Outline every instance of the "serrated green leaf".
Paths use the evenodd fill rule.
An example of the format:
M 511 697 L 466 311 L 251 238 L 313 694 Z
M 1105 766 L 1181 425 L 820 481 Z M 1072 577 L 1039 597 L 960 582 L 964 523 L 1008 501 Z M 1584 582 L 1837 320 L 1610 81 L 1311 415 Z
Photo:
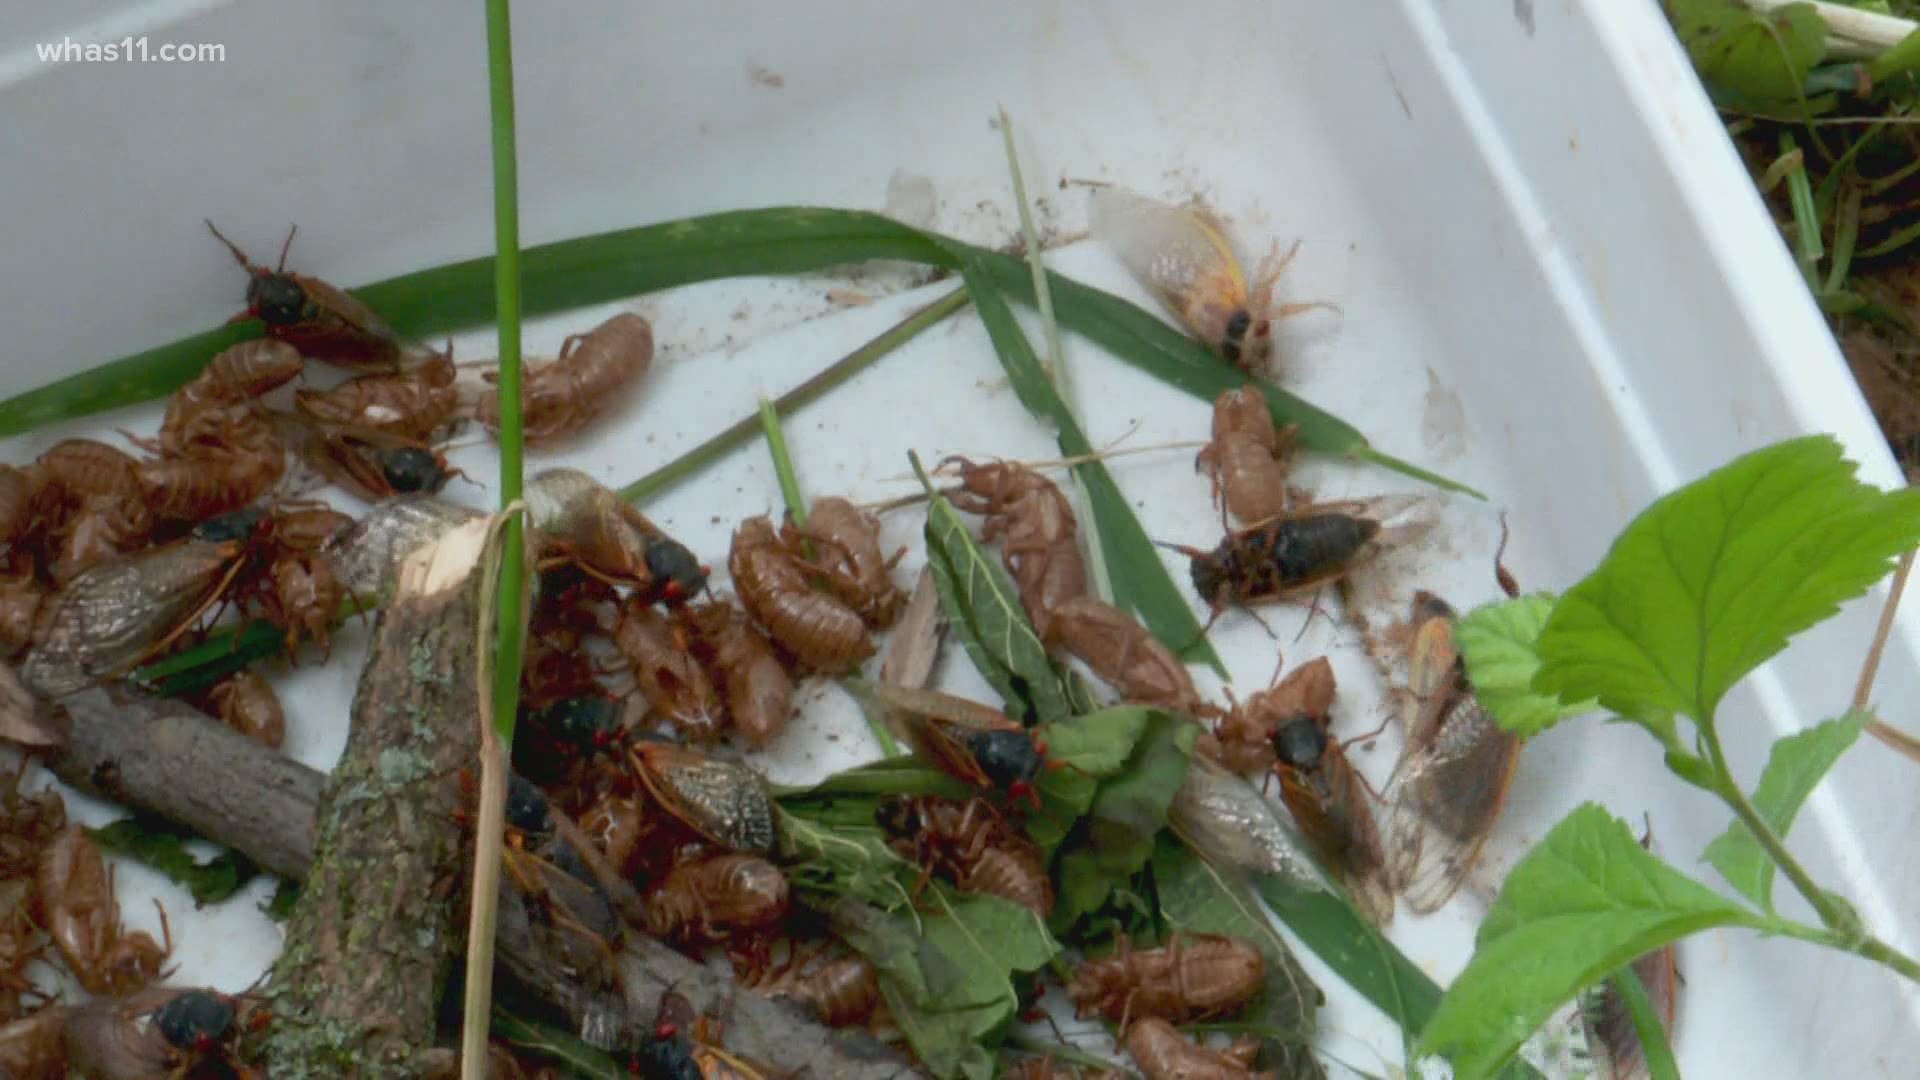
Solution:
M 1789 440 L 1746 455 L 1655 502 L 1627 526 L 1596 570 L 1560 598 L 1537 641 L 1542 663 L 1532 686 L 1563 700 L 1594 699 L 1626 717 L 1670 712 L 1706 721 L 1730 686 L 1783 649 L 1789 637 L 1822 621 L 1889 572 L 1894 556 L 1920 543 L 1920 489 L 1886 492 L 1860 482 L 1833 436 L 1819 435 Z
M 975 539 L 952 504 L 929 487 L 930 496 L 925 535 L 928 561 L 948 620 L 981 674 L 1000 693 L 1007 711 L 1030 725 L 1066 719 L 1075 713 L 1077 704 L 1033 629 L 1013 583 L 997 560 Z
M 1812 4 L 1796 3 L 1759 13 L 1735 0 L 1667 0 L 1668 14 L 1702 78 L 1713 90 L 1751 107 L 1778 106 L 1801 101 L 1809 72 L 1826 55 L 1826 25 Z
M 1788 835 L 1798 810 L 1843 753 L 1853 745 L 1872 718 L 1861 710 L 1851 712 L 1775 742 L 1751 802 L 1772 831 L 1783 839 Z M 1737 819 L 1705 849 L 1703 856 L 1734 888 L 1766 910 L 1771 911 L 1775 865 L 1744 822 Z
M 1042 800 L 1041 810 L 1026 822 L 1026 834 L 1041 848 L 1043 856 L 1050 864 L 1055 851 L 1092 804 L 1100 779 L 1115 773 L 1125 766 L 1146 728 L 1153 710 L 1136 706 L 1115 706 L 1046 726 L 1037 733 L 1047 745 L 1048 760 L 1056 765 L 1043 774 L 1036 786 Z
M 1019 1007 L 1011 975 L 1039 970 L 1056 956 L 1060 948 L 1031 910 L 998 898 L 974 894 L 957 895 L 937 884 L 928 891 L 932 899 L 920 913 L 901 911 L 889 914 L 864 905 L 843 902 L 830 909 L 835 932 L 875 964 L 890 1012 L 920 1059 L 936 1077 L 976 1076 L 983 1060 L 990 1077 L 992 1060 L 986 1046 L 999 1041 Z
M 1191 722 L 1154 709 L 1125 768 L 1100 782 L 1089 811 L 1060 855 L 1058 871 L 1059 892 L 1050 925 L 1063 932 L 1085 915 L 1100 907 L 1115 887 L 1125 883 L 1146 864 L 1152 852 L 1155 836 L 1166 824 L 1168 809 L 1184 779 L 1198 727 Z
M 1224 935 L 1247 941 L 1259 949 L 1267 965 L 1267 985 L 1242 1015 L 1250 1022 L 1291 1036 L 1287 1040 L 1267 1040 L 1260 1065 L 1277 1070 L 1281 1077 L 1321 1077 L 1326 1074 L 1310 1051 L 1319 1006 L 1325 1002 L 1323 993 L 1302 968 L 1238 871 L 1220 868 L 1208 863 L 1168 833 L 1162 833 L 1152 855 L 1152 875 L 1162 917 L 1174 931 Z
M 1228 672 L 1204 635 L 1190 604 L 1168 572 L 1132 508 L 1101 461 L 1093 460 L 1072 467 L 1095 517 L 1117 607 L 1136 612 L 1146 627 L 1169 649 L 1207 663 L 1225 679 Z M 1072 413 L 1047 377 L 996 282 L 982 266 L 970 262 L 963 271 L 969 293 L 1016 393 L 1030 412 L 1053 423 L 1062 453 L 1071 457 L 1087 457 L 1094 452 Z
M 195 837 L 160 822 L 130 815 L 101 828 L 88 830 L 89 835 L 102 849 L 131 858 L 157 871 L 189 891 L 197 906 L 224 901 L 257 876 L 260 871 L 250 861 L 232 851 L 224 851 L 203 863 L 186 850 L 185 843 Z
M 1684 875 L 1643 850 L 1625 824 L 1591 802 L 1572 811 L 1513 869 L 1479 932 L 1474 956 L 1444 996 L 1422 1035 L 1419 1051 L 1448 1057 L 1459 1080 L 1491 1076 L 1554 1011 L 1581 991 L 1642 954 L 1699 931 L 1720 926 L 1766 927 L 1767 921 Z
M 1531 684 L 1540 662 L 1534 645 L 1556 602 L 1552 595 L 1542 593 L 1484 605 L 1458 619 L 1454 628 L 1454 640 L 1466 662 L 1477 697 L 1502 729 L 1529 737 L 1552 726 L 1559 721 L 1592 710 L 1595 702 L 1568 704 L 1533 690 Z
M 1004 291 L 1032 304 L 1033 280 L 1026 261 L 902 224 L 878 213 L 807 207 L 773 207 L 727 212 L 568 239 L 521 251 L 521 310 L 528 319 L 680 286 L 730 277 L 805 273 L 868 260 L 903 260 L 954 269 L 970 259 L 985 267 Z M 191 379 L 220 348 L 259 336 L 261 323 L 222 327 L 109 363 L 0 402 L 0 436 L 161 397 Z M 1165 383 L 1207 401 L 1247 380 L 1244 374 L 1156 316 L 1127 300 L 1048 272 L 1058 322 Z M 494 259 L 485 257 L 416 272 L 349 290 L 404 336 L 421 341 L 488 322 L 495 311 Z M 1379 452 L 1353 426 L 1297 397 L 1262 383 L 1278 426 L 1297 425 L 1302 445 L 1315 451 L 1364 459 L 1433 483 L 1475 494 L 1472 489 Z M 234 300 L 238 307 L 243 282 L 236 271 Z
M 776 804 L 780 856 L 794 891 L 835 898 L 851 898 L 887 909 L 899 905 L 910 898 L 910 885 L 919 875 L 917 869 L 898 857 L 890 848 L 883 833 L 872 822 L 872 803 L 870 797 L 862 816 L 868 824 L 863 827 L 845 820 L 823 821 L 817 815 L 832 817 L 831 806 Z

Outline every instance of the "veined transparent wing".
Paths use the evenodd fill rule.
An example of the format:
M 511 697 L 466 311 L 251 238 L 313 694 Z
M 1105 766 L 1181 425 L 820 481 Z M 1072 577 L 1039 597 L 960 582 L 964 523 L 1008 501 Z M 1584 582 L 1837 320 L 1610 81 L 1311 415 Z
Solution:
M 1231 314 L 1247 310 L 1250 289 L 1244 268 L 1216 219 L 1202 210 L 1165 204 L 1117 187 L 1096 188 L 1089 203 L 1090 232 L 1110 247 L 1134 276 L 1157 295 L 1208 345 L 1218 345 Z

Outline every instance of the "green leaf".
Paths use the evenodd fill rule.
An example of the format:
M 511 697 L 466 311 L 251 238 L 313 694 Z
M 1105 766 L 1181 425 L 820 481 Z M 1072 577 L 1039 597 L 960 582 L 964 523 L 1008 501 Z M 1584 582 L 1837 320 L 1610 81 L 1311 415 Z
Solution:
M 1680 873 L 1642 849 L 1625 824 L 1591 802 L 1572 811 L 1514 868 L 1479 932 L 1475 954 L 1437 1007 L 1420 1040 L 1420 1053 L 1439 1053 L 1453 1062 L 1455 1078 L 1468 1080 L 1493 1074 L 1555 1010 L 1579 992 L 1640 955 L 1695 932 L 1721 926 L 1765 927 L 1768 922 Z
M 1034 283 L 1024 260 L 909 227 L 876 213 L 803 207 L 774 207 L 721 213 L 559 241 L 521 251 L 521 311 L 527 319 L 694 283 L 732 277 L 805 273 L 868 260 L 905 260 L 958 270 L 970 258 L 986 268 L 1005 291 L 1031 304 Z M 160 397 L 187 382 L 219 349 L 260 335 L 261 323 L 252 322 L 219 329 L 112 362 L 0 403 L 0 436 Z M 1137 304 L 1048 272 L 1058 321 L 1158 379 L 1207 401 L 1245 381 L 1245 375 Z M 485 257 L 417 272 L 350 290 L 404 336 L 422 340 L 492 321 L 494 309 L 494 259 Z M 1304 401 L 1263 383 L 1278 424 L 1297 424 L 1302 445 L 1320 452 L 1361 458 L 1453 489 L 1479 493 L 1374 450 L 1356 428 Z M 242 278 L 235 274 L 235 307 L 240 305 Z
M 1872 718 L 1869 714 L 1856 710 L 1775 742 L 1752 800 L 1755 808 L 1777 837 L 1787 837 L 1798 810 L 1843 753 L 1853 745 Z M 1703 856 L 1734 888 L 1766 910 L 1771 911 L 1775 864 L 1743 821 L 1735 819 L 1724 833 L 1708 844 Z
M 1867 66 L 1868 75 L 1875 84 L 1882 83 L 1899 76 L 1912 74 L 1920 69 L 1920 30 L 1907 35 L 1898 43 L 1870 61 Z
M 1259 949 L 1267 965 L 1267 986 L 1242 1015 L 1248 1022 L 1290 1035 L 1283 1041 L 1271 1040 L 1264 1046 L 1260 1065 L 1277 1069 L 1281 1077 L 1320 1077 L 1325 1075 L 1310 1049 L 1324 995 L 1302 968 L 1239 872 L 1220 868 L 1208 863 L 1168 833 L 1162 833 L 1152 855 L 1152 874 L 1162 917 L 1174 931 L 1224 935 L 1247 941 Z
M 1203 660 L 1225 679 L 1228 672 L 1202 631 L 1187 598 L 1175 584 L 1129 504 L 1101 462 L 1096 460 L 1077 465 L 1073 470 L 1092 507 L 1117 606 L 1134 611 L 1151 632 L 1171 650 Z M 1054 423 L 1062 453 L 1073 458 L 1092 454 L 1092 448 L 1070 410 L 1047 377 L 999 288 L 983 268 L 970 263 L 964 271 L 967 287 L 1019 399 L 1031 412 Z
M 992 1077 L 992 1059 L 985 1044 L 998 1043 L 1019 1008 L 1011 975 L 1039 970 L 1058 954 L 1059 947 L 1032 911 L 994 896 L 953 894 L 938 884 L 928 890 L 934 900 L 919 915 L 906 910 L 890 914 L 857 904 L 836 904 L 829 913 L 835 931 L 873 963 L 880 974 L 881 990 L 895 1021 L 923 1063 L 937 1077 Z
M 1812 4 L 1794 3 L 1761 14 L 1734 0 L 1666 0 L 1669 15 L 1703 80 L 1717 91 L 1751 107 L 1780 106 L 1801 101 L 1809 72 L 1825 56 L 1827 28 Z
M 850 897 L 889 909 L 910 899 L 908 883 L 918 878 L 917 869 L 895 855 L 881 831 L 871 824 L 873 818 L 872 803 L 868 800 L 863 814 L 864 828 L 844 820 L 832 821 L 831 803 L 823 807 L 776 805 L 780 853 L 790 883 L 796 891 L 832 897 Z
M 1183 781 L 1199 727 L 1191 722 L 1154 709 L 1138 743 L 1124 769 L 1101 781 L 1087 814 L 1075 831 L 1073 841 L 1063 845 L 1058 867 L 1059 893 L 1050 925 L 1064 932 L 1083 916 L 1101 906 L 1115 886 L 1123 885 L 1146 864 L 1152 852 L 1155 835 L 1165 826 L 1169 806 Z
M 1026 822 L 1026 831 L 1048 861 L 1079 819 L 1088 812 L 1098 789 L 1098 780 L 1116 773 L 1126 765 L 1154 713 L 1151 709 L 1135 706 L 1116 706 L 1044 726 L 1037 734 L 1047 744 L 1047 757 L 1057 766 L 1044 773 L 1036 785 L 1042 801 L 1041 810 Z
M 783 802 L 799 802 L 841 796 L 908 794 L 933 794 L 953 798 L 965 798 L 975 793 L 967 784 L 910 755 L 875 761 L 833 774 L 813 785 L 794 787 L 771 786 L 775 796 Z
M 627 1080 L 630 1074 L 609 1055 L 560 1028 L 515 1016 L 496 1005 L 492 1012 L 490 1027 L 492 1034 L 518 1049 L 563 1065 L 567 1075 L 592 1080 Z
M 1540 661 L 1534 645 L 1553 608 L 1555 597 L 1542 593 L 1484 605 L 1457 620 L 1453 637 L 1464 658 L 1477 696 L 1502 729 L 1530 737 L 1567 718 L 1593 710 L 1593 701 L 1569 704 L 1531 689 Z
M 1920 543 L 1920 490 L 1886 492 L 1859 482 L 1835 438 L 1822 435 L 1798 438 L 1755 451 L 1656 501 L 1627 526 L 1596 570 L 1560 598 L 1537 642 L 1541 663 L 1533 688 L 1566 701 L 1590 698 L 1627 717 L 1676 712 L 1709 722 L 1718 702 L 1733 684 L 1783 649 L 1789 637 L 1833 615 L 1839 603 L 1859 595 L 1890 570 L 1892 557 Z
M 199 860 L 186 850 L 185 843 L 195 837 L 156 820 L 130 815 L 87 833 L 104 850 L 131 858 L 152 868 L 188 890 L 198 907 L 227 900 L 260 872 L 251 862 L 235 852 L 225 851 L 206 861 Z
M 272 921 L 284 924 L 291 916 L 299 898 L 301 889 L 300 885 L 287 879 L 280 879 L 271 898 L 261 906 L 261 911 Z
M 1032 724 L 1063 720 L 1078 711 L 1076 698 L 1033 630 L 1013 583 L 997 560 L 977 542 L 952 504 L 928 487 L 930 498 L 925 534 L 928 558 L 947 618 L 983 677 L 1000 693 L 1008 711 Z

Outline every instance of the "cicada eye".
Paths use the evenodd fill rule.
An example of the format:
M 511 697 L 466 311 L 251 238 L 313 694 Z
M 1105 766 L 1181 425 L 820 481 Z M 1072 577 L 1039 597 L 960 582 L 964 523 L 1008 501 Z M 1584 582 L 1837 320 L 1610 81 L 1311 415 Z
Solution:
M 1255 324 L 1253 331 L 1253 335 L 1257 338 L 1265 338 L 1269 336 L 1271 328 L 1271 324 L 1270 320 L 1262 319 Z

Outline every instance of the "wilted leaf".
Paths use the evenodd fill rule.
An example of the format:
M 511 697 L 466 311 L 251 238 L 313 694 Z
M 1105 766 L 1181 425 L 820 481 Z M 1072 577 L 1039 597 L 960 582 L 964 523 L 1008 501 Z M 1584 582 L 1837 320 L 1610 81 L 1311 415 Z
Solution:
M 889 914 L 869 907 L 842 903 L 830 911 L 835 932 L 876 965 L 889 1010 L 916 1053 L 936 1077 L 992 1077 L 992 1057 L 987 1048 L 999 1041 L 1019 1007 L 1011 976 L 1036 970 L 1050 962 L 1060 949 L 1031 910 L 998 898 L 974 894 L 955 894 L 936 884 L 928 890 L 933 900 L 918 913 L 905 910 Z
M 93 840 L 105 850 L 132 858 L 154 869 L 188 890 L 198 906 L 220 902 L 230 897 L 260 872 L 252 863 L 234 852 L 226 851 L 203 863 L 186 850 L 185 844 L 192 836 L 151 820 L 130 816 L 113 822 L 102 828 L 88 830 Z
M 1027 821 L 1027 833 L 1050 862 L 1056 848 L 1091 806 L 1101 779 L 1124 768 L 1153 714 L 1151 709 L 1133 706 L 1116 706 L 1046 726 L 1036 733 L 1048 746 L 1048 760 L 1054 764 L 1036 784 L 1042 800 L 1041 809 Z
M 1253 894 L 1240 870 L 1220 868 L 1208 863 L 1168 833 L 1162 833 L 1152 856 L 1153 880 L 1163 919 L 1173 930 L 1229 936 L 1249 942 L 1260 950 L 1267 965 L 1267 987 L 1247 1008 L 1243 1019 L 1271 1031 L 1288 1033 L 1286 1040 L 1270 1039 L 1263 1048 L 1261 1065 L 1277 1069 L 1281 1077 L 1320 1077 L 1326 1075 L 1310 1051 L 1319 1008 L 1325 997 L 1302 968 Z
M 1124 769 L 1100 782 L 1089 811 L 1062 850 L 1058 866 L 1059 894 L 1050 925 L 1057 929 L 1069 928 L 1082 916 L 1102 906 L 1113 888 L 1126 882 L 1145 865 L 1152 852 L 1155 835 L 1166 825 L 1168 810 L 1186 775 L 1197 727 L 1189 721 L 1155 710 Z
M 950 627 L 957 634 L 983 677 L 999 692 L 1009 712 L 1029 724 L 1057 721 L 1077 711 L 1060 673 L 1033 630 L 1014 585 L 997 560 L 977 542 L 949 501 L 929 489 L 930 499 L 925 535 L 929 568 L 933 571 Z

